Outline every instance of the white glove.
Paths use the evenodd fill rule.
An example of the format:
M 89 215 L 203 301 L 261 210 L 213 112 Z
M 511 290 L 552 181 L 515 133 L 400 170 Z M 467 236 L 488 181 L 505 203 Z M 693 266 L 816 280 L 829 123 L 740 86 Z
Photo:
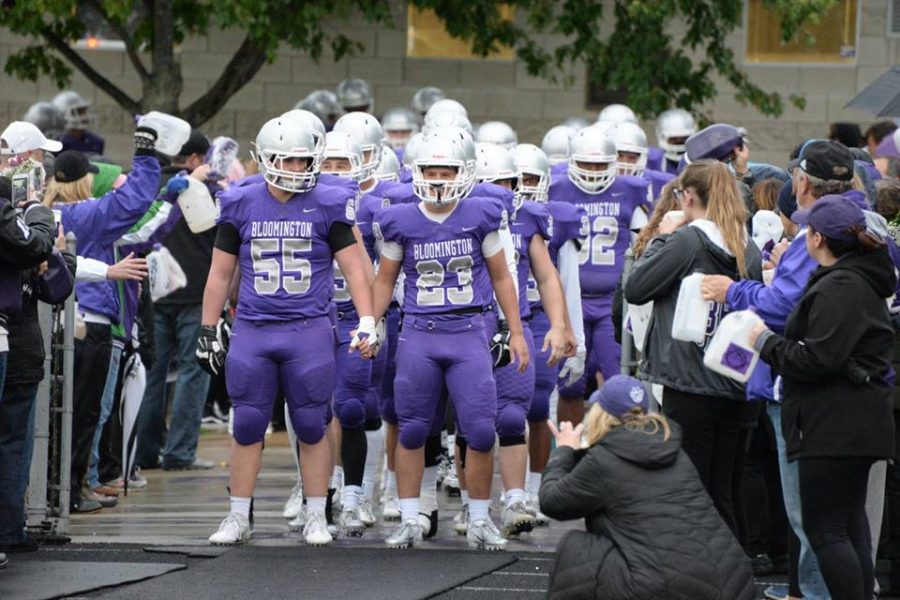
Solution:
M 354 349 L 359 346 L 363 339 L 367 339 L 369 344 L 376 352 L 379 345 L 379 339 L 383 339 L 384 333 L 384 326 L 381 327 L 381 338 L 379 338 L 379 331 L 372 316 L 361 316 L 350 344 L 350 348 Z
M 559 374 L 559 379 L 567 378 L 564 384 L 567 387 L 572 385 L 581 378 L 585 370 L 585 364 L 586 350 L 579 349 L 574 357 L 567 358 Z

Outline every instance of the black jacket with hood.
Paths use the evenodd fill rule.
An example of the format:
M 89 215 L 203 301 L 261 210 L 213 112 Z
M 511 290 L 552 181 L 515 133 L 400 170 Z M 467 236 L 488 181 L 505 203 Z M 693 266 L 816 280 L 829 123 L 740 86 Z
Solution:
M 656 597 L 671 600 L 752 600 L 754 590 L 750 562 L 704 490 L 692 462 L 681 449 L 681 429 L 670 420 L 671 436 L 665 441 L 662 429 L 655 432 L 615 428 L 584 452 L 565 447 L 555 449 L 544 472 L 540 490 L 541 511 L 559 520 L 584 518 L 587 532 L 571 531 L 561 541 L 548 597 L 554 600 L 645 600 Z
M 671 335 L 676 305 L 681 282 L 685 277 L 697 272 L 712 275 L 725 275 L 733 279 L 739 278 L 736 259 L 714 243 L 699 227 L 687 225 L 670 234 L 656 237 L 632 269 L 625 287 L 625 299 L 632 304 L 642 304 L 654 301 L 653 315 L 649 326 L 641 370 L 644 378 L 678 391 L 705 396 L 745 401 L 744 385 L 714 372 L 703 366 L 704 350 L 721 319 L 729 310 L 727 305 L 715 303 L 708 320 L 707 337 L 702 345 L 673 339 Z M 745 260 L 749 278 L 760 281 L 762 277 L 760 253 L 748 235 Z
M 784 337 L 771 334 L 762 344 L 761 357 L 784 379 L 784 397 L 782 411 L 782 427 L 789 459 L 816 457 L 867 457 L 879 459 L 894 457 L 894 422 L 892 416 L 892 383 L 889 379 L 894 335 L 886 299 L 893 295 L 897 280 L 892 262 L 886 250 L 869 253 L 856 252 L 843 256 L 833 266 L 820 268 L 812 275 L 803 296 L 788 318 Z

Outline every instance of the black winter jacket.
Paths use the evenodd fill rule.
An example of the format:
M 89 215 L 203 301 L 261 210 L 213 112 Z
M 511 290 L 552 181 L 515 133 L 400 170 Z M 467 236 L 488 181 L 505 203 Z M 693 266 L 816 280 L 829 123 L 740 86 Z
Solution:
M 784 397 L 782 411 L 782 427 L 789 459 L 816 457 L 851 457 L 888 458 L 894 455 L 894 427 L 892 415 L 892 386 L 888 379 L 893 351 L 893 329 L 885 299 L 894 293 L 896 282 L 893 264 L 887 252 L 878 251 L 873 253 L 852 253 L 843 257 L 831 267 L 819 268 L 811 277 L 803 297 L 788 317 L 784 337 L 771 334 L 762 346 L 761 357 L 784 379 Z
M 554 600 L 645 600 L 656 597 L 671 600 L 752 600 L 754 590 L 750 562 L 704 490 L 693 464 L 681 448 L 680 426 L 670 421 L 671 437 L 665 441 L 661 430 L 655 433 L 616 428 L 587 450 L 578 452 L 566 447 L 555 448 L 544 472 L 539 495 L 542 513 L 560 520 L 584 518 L 587 532 L 570 532 L 561 542 L 548 597 Z
M 655 238 L 631 270 L 625 289 L 625 299 L 631 303 L 641 305 L 654 300 L 654 309 L 647 336 L 642 363 L 643 376 L 653 382 L 683 392 L 710 397 L 745 401 L 744 386 L 731 379 L 713 372 L 703 365 L 704 350 L 722 317 L 729 311 L 726 305 L 715 303 L 712 313 L 708 318 L 707 337 L 703 345 L 673 339 L 671 334 L 676 305 L 682 279 L 696 272 L 724 275 L 736 280 L 739 276 L 735 258 L 714 244 L 698 227 L 684 226 L 673 233 Z M 762 277 L 760 252 L 749 238 L 744 256 L 749 278 L 760 281 Z

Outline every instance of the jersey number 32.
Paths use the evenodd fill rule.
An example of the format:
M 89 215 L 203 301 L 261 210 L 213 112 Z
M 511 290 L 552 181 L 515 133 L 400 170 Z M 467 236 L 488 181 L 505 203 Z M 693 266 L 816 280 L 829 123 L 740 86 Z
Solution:
M 585 265 L 589 260 L 591 265 L 610 266 L 615 265 L 615 251 L 614 246 L 618 236 L 619 228 L 616 218 L 608 216 L 597 216 L 590 222 L 591 227 L 578 255 L 580 265 Z

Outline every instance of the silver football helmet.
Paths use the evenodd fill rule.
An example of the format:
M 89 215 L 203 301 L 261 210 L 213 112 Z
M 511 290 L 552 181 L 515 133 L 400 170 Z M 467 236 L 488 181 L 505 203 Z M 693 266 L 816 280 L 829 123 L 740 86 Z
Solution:
M 589 194 L 599 194 L 606 190 L 615 180 L 617 168 L 617 155 L 615 143 L 602 129 L 591 126 L 576 133 L 570 140 L 568 158 L 568 176 L 575 186 Z M 579 166 L 579 163 L 593 163 L 599 166 L 595 169 Z
M 506 148 L 492 143 L 476 143 L 476 182 L 493 182 L 518 178 L 518 171 L 512 155 Z
M 317 182 L 321 161 L 320 147 L 322 143 L 312 128 L 302 121 L 294 117 L 282 115 L 266 122 L 256 136 L 254 157 L 265 180 L 274 187 L 291 192 L 304 192 L 314 188 Z M 286 166 L 293 159 L 303 159 L 306 167 L 298 171 Z
M 401 165 L 394 151 L 389 147 L 385 146 L 382 150 L 382 156 L 378 167 L 373 176 L 378 180 L 394 182 L 399 182 Z
M 336 99 L 334 93 L 328 90 L 317 90 L 312 92 L 305 98 L 297 103 L 294 108 L 308 111 L 312 113 L 324 123 L 328 123 L 333 124 L 337 117 L 343 112 Z
M 648 144 L 646 134 L 638 125 L 628 122 L 620 122 L 606 132 L 614 140 L 618 158 L 617 162 L 618 174 L 625 175 L 642 176 L 646 167 L 648 154 Z M 623 159 L 622 153 L 637 155 L 636 160 L 632 162 Z
M 64 115 L 50 102 L 41 101 L 34 104 L 27 110 L 22 120 L 33 124 L 38 127 L 47 138 L 57 140 L 61 138 L 66 128 L 66 120 Z
M 567 161 L 569 142 L 575 131 L 565 125 L 559 125 L 549 129 L 544 136 L 541 144 L 541 148 L 552 165 Z
M 621 104 L 612 104 L 603 108 L 598 114 L 597 121 L 612 121 L 616 123 L 625 122 L 638 123 L 638 119 L 632 109 L 625 105 Z
M 284 113 L 281 117 L 290 120 L 295 120 L 310 128 L 316 138 L 317 144 L 317 152 L 321 154 L 325 141 L 326 128 L 321 119 L 316 115 L 310 111 L 302 109 L 293 109 Z
M 368 112 L 373 110 L 374 103 L 372 89 L 368 82 L 362 79 L 356 78 L 344 79 L 338 86 L 337 91 L 337 98 L 339 103 L 345 111 L 363 111 Z
M 405 107 L 395 107 L 385 112 L 380 122 L 387 137 L 388 144 L 393 148 L 397 149 L 405 147 L 412 135 L 419 131 L 419 127 L 415 114 L 409 109 Z
M 83 130 L 93 126 L 95 118 L 94 112 L 91 108 L 91 104 L 85 100 L 82 96 L 73 90 L 68 90 L 59 93 L 53 99 L 52 103 L 55 108 L 62 113 L 65 119 L 65 128 L 75 130 Z
M 345 132 L 332 131 L 326 134 L 324 149 L 322 153 L 322 167 L 319 172 L 350 178 L 358 182 L 362 180 L 363 165 L 362 152 L 359 145 L 351 135 Z M 349 170 L 345 171 L 339 170 L 326 170 L 326 163 L 329 159 L 346 159 L 349 164 Z
M 475 135 L 476 142 L 500 145 L 509 150 L 514 149 L 518 142 L 516 131 L 507 123 L 500 121 L 488 121 L 479 126 Z
M 474 140 L 474 129 L 470 121 L 466 116 L 452 112 L 440 112 L 436 113 L 431 113 L 427 116 L 423 125 L 423 131 L 429 132 L 437 129 L 454 127 L 464 129 Z
M 548 192 L 551 179 L 551 164 L 543 150 L 532 144 L 523 143 L 516 146 L 513 152 L 513 156 L 517 169 L 520 173 L 520 182 L 516 193 L 524 199 L 538 202 L 548 202 Z M 526 185 L 524 179 L 530 175 L 538 178 L 536 185 Z
M 423 87 L 416 91 L 411 100 L 411 108 L 423 118 L 431 106 L 437 101 L 445 99 L 447 97 L 440 88 L 434 87 Z
M 466 108 L 459 102 L 452 99 L 444 98 L 433 103 L 426 112 L 424 120 L 427 122 L 429 117 L 444 112 L 450 112 L 468 118 L 468 114 Z
M 421 132 L 412 136 L 404 149 L 402 162 L 405 167 L 412 169 L 414 165 L 414 160 L 426 136 Z
M 363 112 L 351 112 L 342 116 L 335 124 L 333 131 L 348 133 L 354 138 L 361 148 L 363 159 L 362 181 L 370 178 L 376 170 L 381 159 L 384 136 L 383 127 L 373 115 Z
M 685 140 L 697 132 L 697 125 L 691 114 L 683 109 L 676 108 L 665 111 L 658 116 L 656 129 L 658 146 L 663 150 L 666 158 L 671 161 L 676 162 L 680 161 L 685 152 Z
M 590 126 L 592 123 L 587 119 L 583 117 L 568 117 L 562 124 L 567 127 L 571 130 L 573 134 L 583 128 Z
M 413 175 L 413 188 L 416 195 L 424 202 L 440 206 L 456 202 L 468 195 L 474 182 L 474 171 L 459 136 L 432 134 L 424 139 L 414 162 Z M 452 179 L 427 178 L 425 171 L 430 167 L 442 167 L 452 169 L 456 172 Z

